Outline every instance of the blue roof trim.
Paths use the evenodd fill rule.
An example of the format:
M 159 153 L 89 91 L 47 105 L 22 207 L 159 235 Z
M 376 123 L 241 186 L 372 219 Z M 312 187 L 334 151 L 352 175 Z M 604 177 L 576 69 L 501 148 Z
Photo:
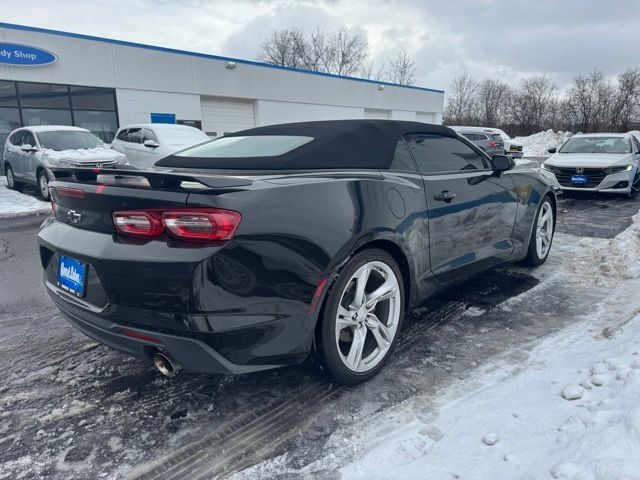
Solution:
M 237 62 L 239 64 L 243 64 L 255 66 L 289 71 L 307 74 L 354 81 L 417 90 L 444 94 L 443 90 L 414 86 L 404 85 L 400 85 L 389 82 L 378 81 L 321 72 L 316 72 L 297 68 L 274 65 L 261 62 L 209 54 L 188 51 L 126 41 L 88 35 L 67 32 L 43 28 L 0 22 L 0 28 L 42 33 L 86 40 L 95 41 L 130 47 L 147 49 L 169 53 L 185 55 L 216 60 Z

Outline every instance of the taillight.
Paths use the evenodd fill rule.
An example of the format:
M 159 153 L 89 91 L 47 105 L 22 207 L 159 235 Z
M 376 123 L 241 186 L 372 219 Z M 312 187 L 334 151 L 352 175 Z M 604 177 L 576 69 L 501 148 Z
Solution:
M 198 241 L 226 241 L 231 239 L 240 222 L 241 218 L 240 214 L 233 211 L 213 209 L 205 210 L 181 211 L 168 211 L 163 213 L 162 218 L 164 225 L 169 232 L 175 236 L 182 239 Z
M 489 144 L 489 148 L 496 148 L 497 146 L 497 142 L 495 141 L 490 141 Z
M 157 237 L 163 233 L 163 226 L 161 216 L 158 212 L 146 211 L 123 211 L 116 212 L 112 215 L 115 228 L 118 233 L 125 235 L 137 237 Z
M 187 241 L 204 242 L 219 242 L 231 240 L 241 220 L 241 216 L 238 212 L 220 209 L 199 209 L 178 209 L 162 210 L 158 209 L 148 210 L 122 211 L 113 213 L 113 220 L 116 231 L 123 235 L 149 238 L 161 236 L 166 230 L 171 236 Z

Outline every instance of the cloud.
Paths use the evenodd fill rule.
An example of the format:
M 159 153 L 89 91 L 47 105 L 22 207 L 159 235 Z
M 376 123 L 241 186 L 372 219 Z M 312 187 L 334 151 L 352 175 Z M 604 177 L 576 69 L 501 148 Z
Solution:
M 356 27 L 366 33 L 370 47 L 370 59 L 379 64 L 393 58 L 401 47 L 416 56 L 418 85 L 447 89 L 452 79 L 464 69 L 477 78 L 498 77 L 516 85 L 524 76 L 534 73 L 548 73 L 563 89 L 573 76 L 598 68 L 613 76 L 629 67 L 640 66 L 635 47 L 635 33 L 640 22 L 640 3 L 635 0 L 609 0 L 605 3 L 593 0 L 540 0 L 527 2 L 514 0 L 328 0 L 181 0 L 94 0 L 90 2 L 57 1 L 53 9 L 50 0 L 29 0 L 26 18 L 23 0 L 3 0 L 3 21 L 196 51 L 255 59 L 261 43 L 273 29 L 295 26 L 307 30 L 317 28 L 334 29 L 340 26 Z

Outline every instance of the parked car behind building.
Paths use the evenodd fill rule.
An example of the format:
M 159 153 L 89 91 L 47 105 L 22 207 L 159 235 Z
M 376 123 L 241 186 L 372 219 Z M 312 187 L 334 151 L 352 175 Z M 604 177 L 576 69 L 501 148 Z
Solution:
M 128 162 L 139 168 L 150 168 L 160 159 L 191 146 L 210 140 L 210 137 L 200 130 L 189 126 L 173 124 L 139 124 L 124 126 L 118 130 L 112 144 L 114 149 L 126 155 Z
M 10 189 L 21 191 L 24 184 L 31 184 L 36 185 L 42 198 L 46 200 L 50 199 L 48 184 L 52 176 L 50 167 L 118 167 L 126 165 L 127 161 L 124 155 L 112 149 L 99 138 L 88 130 L 81 128 L 69 126 L 57 126 L 47 125 L 26 127 L 14 130 L 5 141 L 2 166 L 7 178 L 7 184 Z

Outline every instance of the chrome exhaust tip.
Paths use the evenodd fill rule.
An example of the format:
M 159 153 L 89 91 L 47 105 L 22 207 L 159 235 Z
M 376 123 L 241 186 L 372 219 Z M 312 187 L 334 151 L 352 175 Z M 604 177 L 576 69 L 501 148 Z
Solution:
M 164 353 L 156 352 L 153 356 L 153 362 L 158 371 L 164 375 L 168 377 L 174 377 L 181 370 L 181 366 L 174 360 Z

